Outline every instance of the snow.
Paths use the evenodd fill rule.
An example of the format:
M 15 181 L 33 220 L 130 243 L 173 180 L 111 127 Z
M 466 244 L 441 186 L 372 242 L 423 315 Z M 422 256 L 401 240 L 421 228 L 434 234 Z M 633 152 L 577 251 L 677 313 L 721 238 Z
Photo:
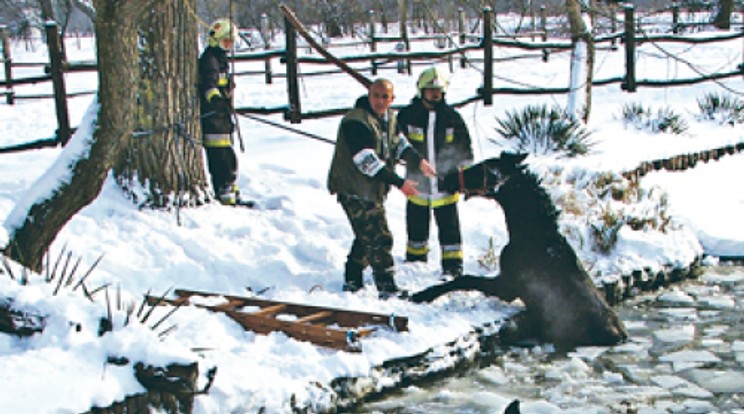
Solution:
M 132 375 L 134 361 L 158 366 L 198 361 L 201 387 L 210 368 L 219 368 L 209 393 L 195 397 L 195 414 L 243 412 L 289 413 L 291 400 L 319 408 L 329 403 L 329 383 L 336 377 L 373 376 L 373 368 L 390 359 L 419 354 L 466 335 L 476 326 L 502 321 L 515 311 L 511 305 L 466 292 L 423 306 L 396 299 L 380 301 L 372 287 L 355 294 L 341 292 L 343 264 L 353 237 L 343 212 L 324 186 L 333 146 L 243 118 L 240 124 L 247 150 L 239 154 L 241 194 L 258 202 L 261 208 L 253 210 L 210 205 L 176 212 L 140 210 L 124 198 L 110 178 L 99 197 L 67 223 L 50 249 L 52 261 L 68 251 L 81 258 L 81 270 L 103 257 L 86 284 L 89 289 L 108 284 L 90 303 L 72 283 L 53 295 L 57 281 L 46 282 L 43 275 L 30 275 L 28 285 L 19 284 L 21 270 L 14 265 L 15 280 L 0 273 L 0 301 L 12 300 L 14 308 L 47 317 L 44 332 L 24 339 L 0 334 L 0 411 L 17 413 L 73 413 L 123 400 L 128 395 L 145 391 Z M 666 196 L 673 222 L 667 233 L 621 227 L 615 249 L 606 255 L 589 247 L 586 213 L 601 210 L 601 205 L 589 206 L 591 177 L 603 172 L 618 173 L 635 168 L 640 162 L 744 142 L 744 129 L 698 119 L 696 101 L 706 93 L 723 91 L 716 82 L 665 89 L 640 88 L 635 94 L 622 93 L 618 85 L 595 88 L 589 129 L 595 146 L 589 156 L 569 159 L 549 155 L 529 157 L 530 169 L 541 175 L 554 198 L 566 202 L 569 194 L 582 199 L 580 214 L 572 214 L 564 203 L 561 226 L 597 281 L 636 269 L 689 264 L 696 256 L 744 256 L 744 189 L 738 180 L 744 173 L 741 155 L 728 156 L 684 172 L 654 172 L 640 180 L 644 188 L 659 187 L 652 196 L 626 209 L 653 209 Z M 329 350 L 276 333 L 264 335 L 247 332 L 227 316 L 192 307 L 181 308 L 157 328 L 151 329 L 170 309 L 158 307 L 147 322 L 126 322 L 126 306 L 138 306 L 145 293 L 159 295 L 174 287 L 249 296 L 254 291 L 269 299 L 405 316 L 409 318 L 409 332 L 378 331 L 361 341 L 363 353 Z M 69 162 L 90 138 L 97 104 L 91 96 L 69 98 L 71 124 L 80 127 L 67 147 L 0 155 L 0 244 L 6 244 L 10 230 L 24 218 L 29 206 L 69 176 Z M 467 274 L 492 274 L 477 263 L 492 242 L 497 253 L 508 240 L 501 210 L 488 200 L 473 199 L 460 203 Z M 472 133 L 477 160 L 495 156 L 510 146 L 495 135 L 496 118 L 530 104 L 565 104 L 565 96 L 496 96 L 492 108 L 476 103 L 460 109 Z M 18 100 L 14 106 L 0 104 L 0 147 L 52 136 L 56 127 L 53 100 Z M 394 189 L 387 200 L 400 286 L 414 291 L 439 282 L 437 238 L 432 237 L 432 253 L 428 264 L 404 264 L 404 198 Z M 346 75 L 304 78 L 301 87 L 303 109 L 319 110 L 351 106 L 364 89 Z M 682 115 L 691 128 L 683 135 L 655 134 L 625 126 L 619 116 L 623 103 L 640 102 L 653 108 L 670 107 Z M 499 82 L 564 87 L 570 75 L 568 54 L 552 54 L 550 64 L 498 63 Z M 742 61 L 741 40 L 692 47 L 669 44 L 663 46 L 708 72 Z M 265 85 L 262 77 L 240 77 L 236 97 L 239 106 L 273 106 L 287 104 L 283 81 Z M 637 70 L 637 79 L 666 79 L 692 77 L 687 65 L 657 54 L 645 54 Z M 454 103 L 473 96 L 482 79 L 477 69 L 454 69 L 447 100 Z M 623 52 L 604 52 L 597 58 L 597 80 L 617 76 L 623 69 Z M 415 77 L 383 71 L 396 84 L 397 106 L 406 103 L 414 94 Z M 298 129 L 334 139 L 339 117 L 295 124 Z M 66 76 L 68 92 L 95 90 L 98 82 L 92 73 L 73 73 Z M 658 375 L 655 380 L 670 391 L 695 397 L 706 391 L 691 384 L 672 382 L 675 377 Z M 712 354 L 681 351 L 664 356 L 676 366 L 710 362 Z M 46 50 L 38 43 L 34 51 L 14 43 L 14 61 L 46 61 Z M 582 387 L 572 382 L 588 367 L 577 358 L 550 377 L 573 378 L 565 387 Z M 93 59 L 91 39 L 84 40 L 67 46 L 71 61 Z M 556 401 L 536 400 L 522 404 L 524 413 L 561 413 Z M 98 337 L 98 322 L 107 312 L 107 296 L 113 312 L 114 331 Z M 670 342 L 686 341 L 695 333 L 687 329 L 656 332 Z M 720 387 L 742 384 L 741 376 L 730 372 L 723 377 L 702 379 Z M 483 405 L 503 408 L 510 400 L 483 391 Z M 684 305 L 693 299 L 690 292 L 671 290 L 665 299 Z M 16 87 L 17 94 L 50 93 L 50 84 Z M 718 82 L 742 98 L 744 81 L 734 78 Z M 493 369 L 481 374 L 496 384 L 511 373 Z M 681 306 L 673 311 L 681 320 L 697 317 L 695 311 Z M 733 307 L 733 300 L 710 299 L 711 308 Z M 109 357 L 127 357 L 131 362 L 123 367 L 106 362 Z M 696 401 L 690 401 L 686 412 L 707 412 Z M 34 68 L 18 68 L 13 76 L 35 75 Z M 395 385 L 394 378 L 384 378 L 372 386 Z M 744 361 L 744 346 L 740 341 L 734 351 Z M 631 343 L 623 345 L 630 353 L 644 350 Z M 458 393 L 443 393 L 436 398 L 458 399 Z M 333 53 L 360 53 L 364 50 L 333 49 Z M 496 58 L 515 52 L 496 48 Z M 175 331 L 158 336 L 175 323 Z M 453 362 L 442 357 L 442 368 Z M 280 115 L 266 118 L 281 123 Z

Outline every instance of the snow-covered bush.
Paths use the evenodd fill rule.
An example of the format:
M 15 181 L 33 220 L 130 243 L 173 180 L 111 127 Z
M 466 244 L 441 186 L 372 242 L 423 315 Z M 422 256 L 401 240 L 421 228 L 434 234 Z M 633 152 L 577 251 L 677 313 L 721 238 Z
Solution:
M 572 170 L 565 170 L 561 165 L 554 165 L 539 172 L 543 184 L 562 214 L 561 231 L 575 247 L 583 248 L 602 253 L 610 253 L 618 240 L 618 233 L 625 225 L 635 231 L 653 231 L 665 233 L 670 229 L 671 218 L 668 209 L 668 200 L 664 193 L 655 189 L 644 189 L 636 181 L 630 180 L 615 172 L 599 172 L 576 168 Z
M 563 110 L 557 107 L 549 108 L 545 105 L 529 105 L 520 112 L 516 111 L 507 113 L 504 119 L 497 119 L 498 125 L 496 129 L 497 133 L 506 139 L 515 141 L 515 148 L 517 152 L 544 155 L 562 151 L 571 157 L 587 154 L 591 146 L 589 138 L 590 133 L 584 128 L 580 121 L 568 117 Z
M 670 133 L 680 135 L 688 130 L 688 125 L 681 116 L 669 108 L 658 109 L 655 113 L 651 108 L 645 107 L 641 104 L 637 103 L 630 103 L 623 106 L 622 111 L 622 119 L 626 127 L 629 125 L 639 130 L 645 130 L 654 133 Z
M 744 124 L 744 100 L 724 94 L 710 93 L 697 100 L 698 106 L 703 120 L 712 120 L 717 122 L 721 125 L 729 125 L 733 126 L 737 124 Z

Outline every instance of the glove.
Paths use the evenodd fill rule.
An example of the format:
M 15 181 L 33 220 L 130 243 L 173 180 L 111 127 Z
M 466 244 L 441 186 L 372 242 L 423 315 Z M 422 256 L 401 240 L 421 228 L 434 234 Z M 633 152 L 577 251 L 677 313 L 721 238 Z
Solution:
M 210 101 L 211 106 L 216 113 L 227 114 L 231 113 L 231 105 L 229 99 L 219 96 L 214 96 Z

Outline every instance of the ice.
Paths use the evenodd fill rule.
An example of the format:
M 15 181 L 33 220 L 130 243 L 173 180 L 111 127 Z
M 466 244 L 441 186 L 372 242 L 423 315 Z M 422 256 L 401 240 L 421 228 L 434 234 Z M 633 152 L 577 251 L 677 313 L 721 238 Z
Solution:
M 738 371 L 723 371 L 701 370 L 689 370 L 684 375 L 700 386 L 714 393 L 744 393 L 744 372 Z

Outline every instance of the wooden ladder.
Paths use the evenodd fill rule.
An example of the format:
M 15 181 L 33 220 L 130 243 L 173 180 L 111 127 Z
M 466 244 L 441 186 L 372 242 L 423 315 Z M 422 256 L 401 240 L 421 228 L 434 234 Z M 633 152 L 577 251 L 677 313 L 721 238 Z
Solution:
M 325 347 L 355 352 L 361 352 L 360 338 L 367 336 L 378 328 L 369 325 L 388 327 L 397 332 L 408 331 L 408 319 L 404 317 L 356 311 L 238 296 L 226 295 L 218 293 L 178 289 L 174 292 L 177 299 L 168 299 L 146 295 L 147 302 L 152 305 L 169 304 L 176 306 L 191 305 L 207 309 L 211 311 L 224 313 L 237 322 L 245 329 L 261 334 L 280 331 L 291 337 Z M 226 301 L 217 305 L 204 305 L 194 298 L 203 297 L 209 298 L 222 297 Z M 247 307 L 255 309 L 243 309 Z

